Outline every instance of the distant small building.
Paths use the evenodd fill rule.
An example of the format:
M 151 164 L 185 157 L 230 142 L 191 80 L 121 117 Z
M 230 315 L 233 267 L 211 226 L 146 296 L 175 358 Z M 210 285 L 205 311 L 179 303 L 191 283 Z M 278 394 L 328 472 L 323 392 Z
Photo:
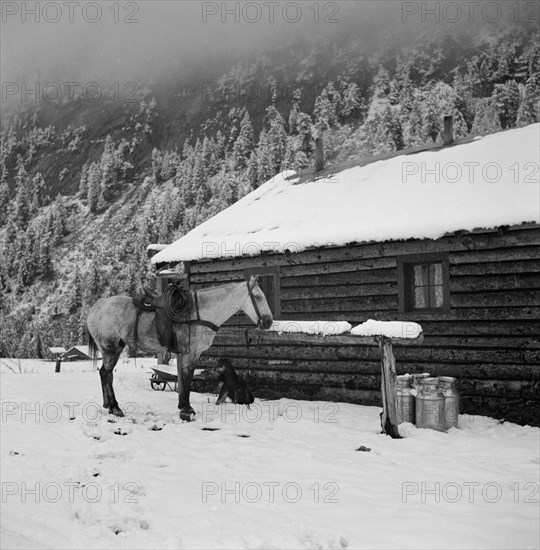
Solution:
M 61 358 L 63 358 L 63 356 L 66 352 L 66 351 L 65 347 L 48 347 L 49 350 L 55 360 Z
M 92 358 L 90 354 L 89 347 L 88 345 L 75 345 L 70 348 L 66 351 L 64 353 L 62 357 L 63 361 L 82 360 L 91 360 Z M 101 357 L 101 355 L 98 351 L 98 357 Z

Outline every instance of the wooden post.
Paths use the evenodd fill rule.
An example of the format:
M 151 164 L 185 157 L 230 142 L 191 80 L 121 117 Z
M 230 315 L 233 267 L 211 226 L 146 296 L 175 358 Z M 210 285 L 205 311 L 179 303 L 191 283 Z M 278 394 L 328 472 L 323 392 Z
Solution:
M 315 143 L 315 172 L 319 172 L 323 170 L 325 165 L 324 152 L 324 147 L 323 142 L 322 131 L 321 130 L 319 137 L 316 138 Z
M 57 357 L 55 367 L 55 373 L 59 373 L 61 368 L 61 361 L 60 357 Z
M 379 345 L 381 352 L 381 389 L 383 406 L 383 410 L 381 417 L 382 432 L 394 438 L 401 438 L 398 429 L 396 403 L 396 381 L 395 358 L 393 351 L 392 340 L 382 335 L 379 339 Z

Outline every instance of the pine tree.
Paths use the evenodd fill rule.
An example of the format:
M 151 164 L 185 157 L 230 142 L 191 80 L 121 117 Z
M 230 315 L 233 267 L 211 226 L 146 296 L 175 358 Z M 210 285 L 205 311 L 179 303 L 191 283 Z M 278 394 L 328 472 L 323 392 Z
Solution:
M 7 180 L 7 170 L 5 164 L 2 159 L 0 170 L 0 228 L 7 223 L 9 214 L 10 199 L 10 195 Z
M 382 112 L 378 112 L 372 122 L 375 132 L 372 138 L 372 153 L 378 154 L 397 150 L 403 148 L 403 141 L 401 125 L 399 119 L 393 114 L 393 110 L 388 103 Z
M 240 122 L 244 116 L 245 107 L 241 109 L 234 107 L 229 111 L 228 117 L 230 122 L 230 130 L 229 134 L 228 147 L 232 148 L 239 134 L 240 130 Z
M 240 170 L 245 169 L 248 165 L 249 159 L 254 147 L 254 142 L 253 129 L 248 111 L 246 111 L 240 125 L 240 130 L 237 138 L 233 145 L 231 162 L 233 170 Z
M 473 97 L 473 89 L 469 80 L 460 73 L 457 73 L 454 78 L 453 87 L 453 101 L 455 109 L 460 112 L 468 129 L 471 129 L 474 118 L 474 114 L 472 109 Z
M 293 135 L 297 134 L 297 119 L 300 108 L 299 109 L 299 104 L 298 102 L 294 102 L 291 108 L 289 115 L 288 121 L 289 133 Z
M 271 153 L 273 175 L 278 173 L 281 169 L 282 163 L 285 157 L 287 142 L 287 134 L 285 128 L 285 121 L 273 103 L 266 110 L 266 120 L 268 124 L 268 129 L 266 134 L 268 146 Z
M 518 113 L 519 103 L 519 88 L 517 84 L 513 79 L 504 84 L 496 84 L 494 88 L 492 97 L 496 108 L 499 120 L 503 129 L 516 126 L 515 125 Z
M 39 271 L 42 275 L 46 277 L 50 276 L 53 272 L 52 260 L 51 255 L 51 233 L 48 231 L 42 231 L 39 238 L 39 258 L 37 264 L 39 267 Z
M 160 151 L 156 147 L 152 151 L 152 167 L 153 179 L 155 183 L 160 183 L 163 181 L 161 172 L 163 167 L 163 157 Z
M 4 243 L 4 254 L 7 276 L 14 276 L 16 264 L 15 264 L 18 252 L 17 250 L 18 232 L 17 228 L 13 219 L 10 217 L 7 224 L 6 229 Z
M 527 80 L 524 97 L 520 105 L 518 112 L 516 124 L 518 127 L 526 126 L 535 122 L 540 118 L 540 74 L 534 74 Z
M 66 228 L 67 214 L 62 196 L 58 194 L 54 205 L 53 212 L 53 217 L 52 240 L 53 244 L 56 245 L 60 243 L 62 239 L 66 232 Z
M 383 67 L 385 66 L 380 66 L 379 70 L 375 77 L 373 82 L 374 90 L 373 95 L 380 98 L 389 96 L 388 95 L 391 91 L 390 80 L 390 76 L 388 71 Z
M 266 181 L 275 175 L 274 164 L 274 156 L 269 143 L 267 131 L 263 129 L 260 135 L 257 151 L 257 181 L 258 185 Z
M 87 197 L 88 193 L 88 184 L 89 166 L 88 162 L 84 164 L 82 168 L 81 173 L 79 184 L 79 194 L 83 197 Z
M 341 114 L 343 118 L 359 118 L 365 109 L 365 105 L 361 96 L 359 87 L 356 83 L 352 82 L 347 84 L 342 93 L 342 97 Z
M 441 130 L 440 118 L 437 105 L 437 101 L 433 93 L 429 93 L 424 102 L 422 110 L 422 135 L 425 143 L 430 137 L 434 144 L 436 142 Z
M 104 209 L 111 199 L 118 181 L 118 173 L 119 169 L 117 156 L 114 143 L 110 135 L 107 135 L 105 142 L 104 149 L 100 161 L 100 171 L 101 175 L 100 188 L 100 192 L 98 202 L 98 209 Z
M 32 181 L 31 192 L 31 211 L 33 214 L 37 212 L 40 207 L 44 204 L 44 200 L 45 181 L 41 173 L 37 172 Z
M 409 105 L 409 108 L 401 111 L 401 120 L 403 131 L 404 146 L 408 148 L 424 144 L 424 137 L 422 131 L 423 120 L 422 115 L 422 106 L 417 96 L 413 96 Z
M 15 219 L 18 227 L 22 229 L 26 229 L 30 218 L 30 203 L 29 180 L 22 157 L 18 154 L 17 163 L 16 188 L 17 190 L 15 200 Z
M 297 119 L 297 130 L 299 141 L 298 151 L 301 151 L 306 158 L 310 158 L 313 153 L 315 140 L 315 131 L 310 116 L 303 112 L 299 112 Z
M 337 123 L 341 112 L 341 98 L 339 93 L 335 88 L 331 81 L 322 91 L 320 95 L 316 99 L 313 114 L 317 128 L 324 130 L 334 127 Z
M 99 260 L 95 255 L 91 261 L 87 272 L 84 277 L 85 282 L 84 287 L 83 298 L 85 302 L 89 303 L 93 301 L 95 297 L 99 296 L 101 291 L 102 279 L 99 267 Z
M 249 162 L 246 175 L 250 191 L 255 189 L 257 187 L 258 179 L 258 158 L 256 152 L 253 152 L 249 160 Z
M 2 250 L 0 250 L 0 300 L 3 295 L 5 290 L 7 290 L 8 286 L 8 277 L 6 269 L 6 264 L 4 254 Z
M 71 285 L 68 299 L 69 299 L 68 309 L 69 313 L 73 313 L 77 311 L 82 305 L 83 301 L 82 292 L 82 279 L 79 267 L 77 265 L 75 272 Z
M 39 330 L 37 333 L 36 331 L 35 344 L 35 357 L 39 359 L 43 359 L 44 357 L 44 353 L 42 341 L 41 336 Z
M 496 109 L 491 98 L 481 98 L 478 102 L 472 128 L 471 133 L 477 135 L 484 135 L 498 132 L 502 129 Z
M 100 193 L 100 184 L 101 178 L 99 166 L 95 163 L 92 163 L 89 169 L 88 176 L 88 186 L 87 193 L 88 205 L 90 212 L 95 213 L 98 211 L 98 205 Z
M 26 235 L 21 232 L 17 242 L 18 257 L 17 264 L 17 290 L 19 294 L 25 286 L 29 285 L 30 277 L 29 266 L 31 261 L 28 256 L 28 252 L 26 244 Z

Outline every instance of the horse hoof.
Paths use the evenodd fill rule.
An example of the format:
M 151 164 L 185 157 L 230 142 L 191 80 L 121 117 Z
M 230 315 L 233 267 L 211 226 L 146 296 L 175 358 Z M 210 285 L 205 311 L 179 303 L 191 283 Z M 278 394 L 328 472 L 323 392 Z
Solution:
M 113 408 L 109 410 L 110 413 L 114 415 L 119 417 L 123 417 L 124 415 L 123 411 L 121 409 L 117 408 Z
M 180 419 L 185 422 L 189 422 L 193 421 L 195 416 L 195 412 L 193 411 L 188 411 L 184 412 L 182 410 L 179 414 Z

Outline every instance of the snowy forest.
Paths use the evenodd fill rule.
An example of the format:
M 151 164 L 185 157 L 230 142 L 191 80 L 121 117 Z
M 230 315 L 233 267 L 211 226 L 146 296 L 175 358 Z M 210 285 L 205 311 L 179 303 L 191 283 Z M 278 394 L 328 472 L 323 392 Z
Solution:
M 536 27 L 516 26 L 485 32 L 446 33 L 427 31 L 406 48 L 389 40 L 376 52 L 365 50 L 361 41 L 351 34 L 322 42 L 303 39 L 293 49 L 273 50 L 255 58 L 232 61 L 226 72 L 212 80 L 178 84 L 172 81 L 138 84 L 137 101 L 121 102 L 111 95 L 94 104 L 81 98 L 69 103 L 41 102 L 13 109 L 3 114 L 0 159 L 0 357 L 47 357 L 47 347 L 85 343 L 85 320 L 88 309 L 99 297 L 132 293 L 156 282 L 145 252 L 150 243 L 171 243 L 284 169 L 300 170 L 313 165 L 315 137 L 324 134 L 325 158 L 335 163 L 413 147 L 439 140 L 443 115 L 453 115 L 455 137 L 487 134 L 537 121 L 540 95 L 540 49 Z

